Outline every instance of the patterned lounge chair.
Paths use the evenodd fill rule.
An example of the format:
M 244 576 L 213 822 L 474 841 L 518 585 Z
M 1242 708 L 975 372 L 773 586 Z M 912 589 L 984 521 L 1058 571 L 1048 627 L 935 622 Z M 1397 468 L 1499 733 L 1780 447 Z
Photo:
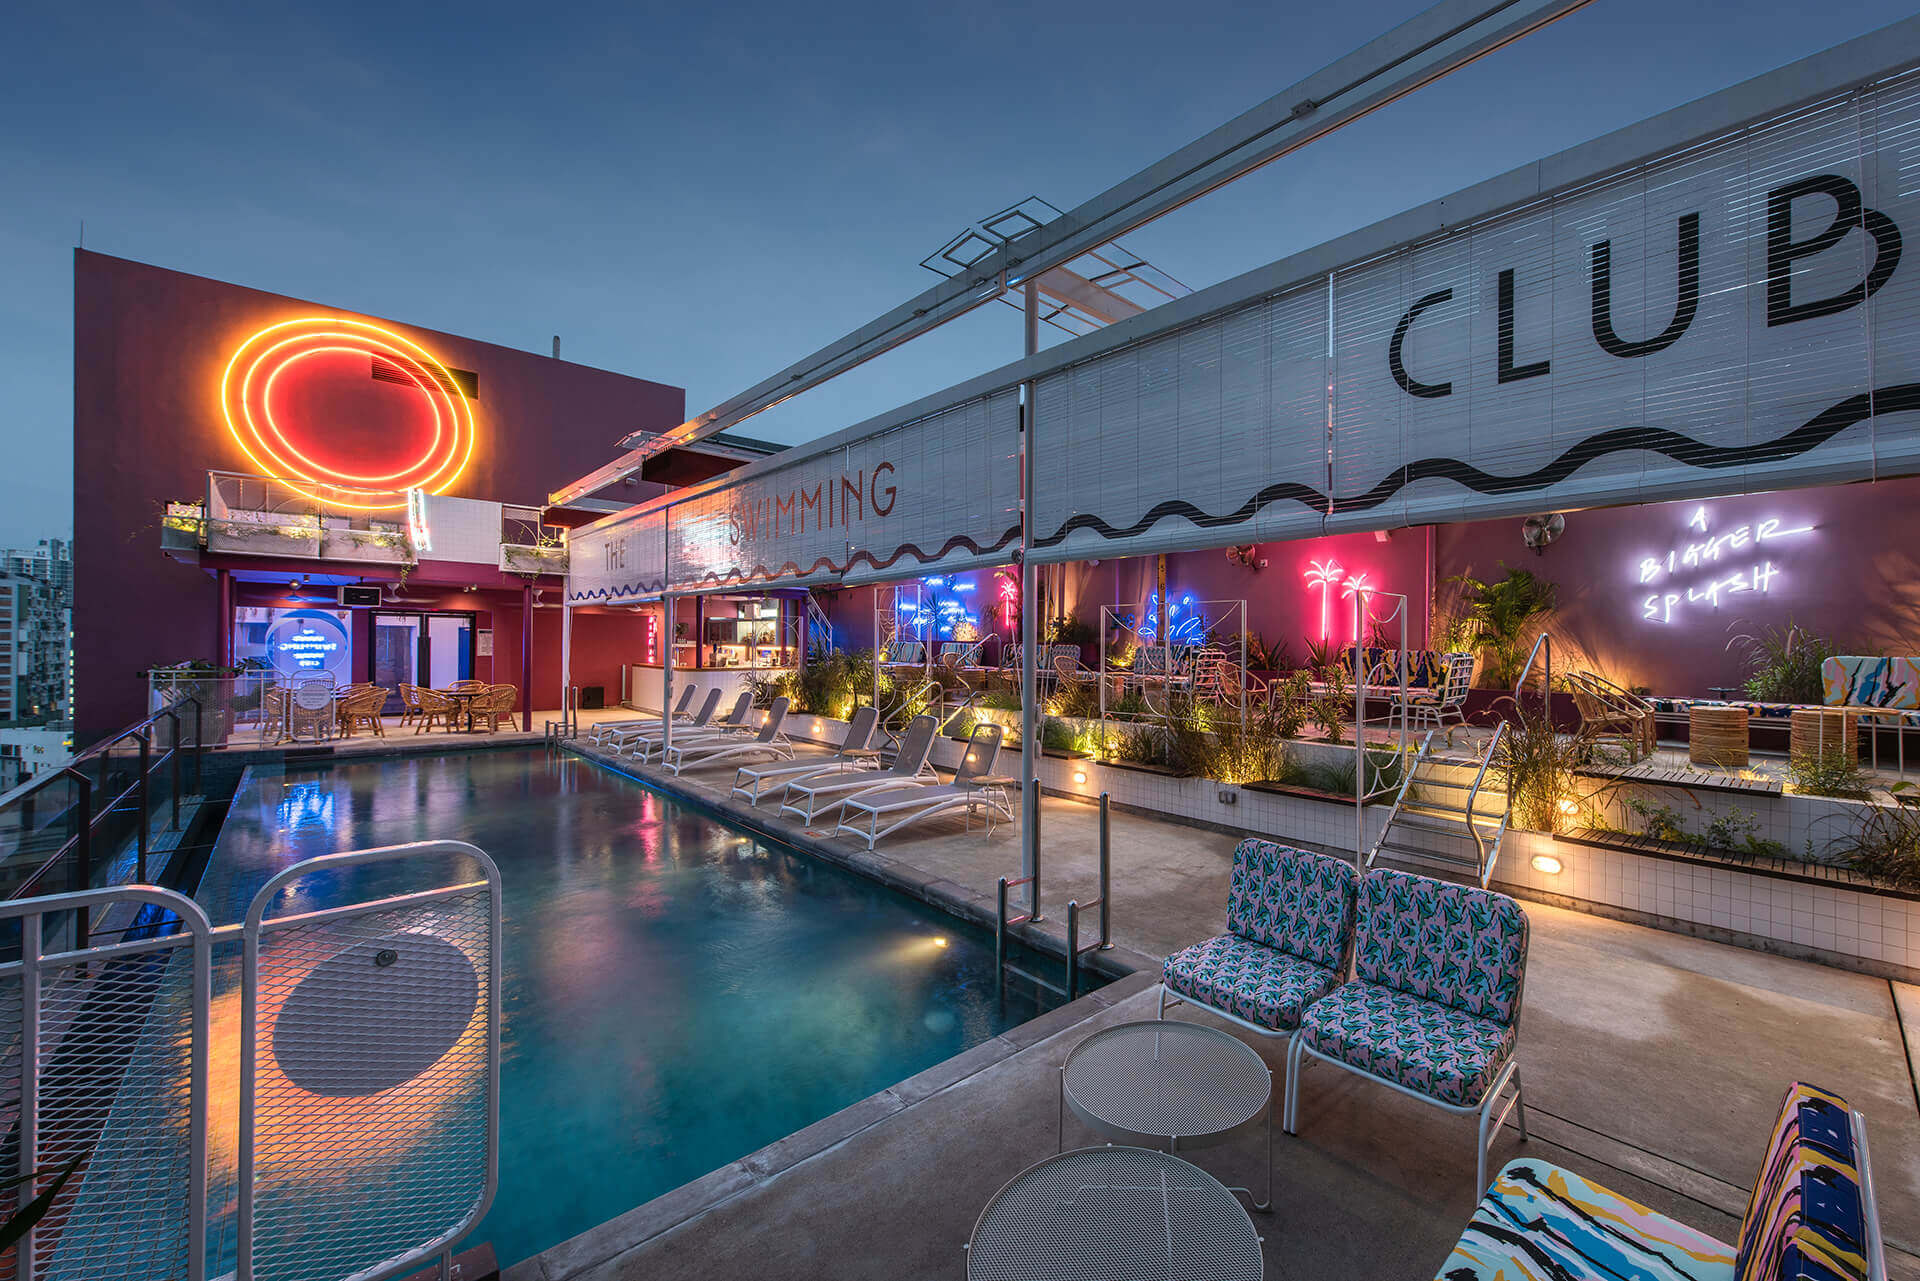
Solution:
M 1735 1244 L 1722 1243 L 1561 1167 L 1529 1159 L 1507 1163 L 1481 1200 L 1471 1222 L 1438 1274 L 1437 1281 L 1524 1281 L 1529 1278 L 1634 1277 L 1657 1281 L 1882 1281 L 1886 1273 L 1862 1116 L 1826 1091 L 1797 1083 L 1790 1089 L 1767 1150 Z
M 1308 1007 L 1290 1052 L 1285 1129 L 1296 1133 L 1302 1055 L 1327 1062 L 1454 1113 L 1479 1116 L 1477 1188 L 1486 1188 L 1488 1147 L 1509 1113 L 1518 1107 L 1521 1137 L 1527 1137 L 1515 1049 L 1529 939 L 1529 922 L 1516 901 L 1502 894 L 1402 872 L 1376 869 L 1359 882 L 1354 979 Z M 1511 1086 L 1511 1096 L 1504 1109 L 1495 1109 Z
M 1354 939 L 1356 871 L 1351 862 L 1248 837 L 1235 849 L 1227 913 L 1228 932 L 1176 952 L 1165 961 L 1159 1013 L 1163 1018 L 1169 1003 L 1191 1002 L 1256 1033 L 1268 1037 L 1293 1037 L 1308 1006 L 1340 986 Z

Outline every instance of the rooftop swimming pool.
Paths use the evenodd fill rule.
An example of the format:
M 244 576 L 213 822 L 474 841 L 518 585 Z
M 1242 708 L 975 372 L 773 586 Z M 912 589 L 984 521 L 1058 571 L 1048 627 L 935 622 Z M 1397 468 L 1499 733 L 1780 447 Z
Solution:
M 996 994 L 991 935 L 850 873 L 771 844 L 632 780 L 574 757 L 554 759 L 534 748 L 251 772 L 236 798 L 197 894 L 217 925 L 240 918 L 254 892 L 281 867 L 320 854 L 441 837 L 469 841 L 491 854 L 501 870 L 504 918 L 500 1181 L 492 1210 L 471 1239 L 491 1241 L 503 1266 L 537 1253 L 1039 1014 L 1032 992 Z M 342 891 L 381 891 L 370 869 Z M 216 1004 L 236 979 L 216 976 Z M 231 1259 L 232 1240 L 223 1240 L 215 1257 Z

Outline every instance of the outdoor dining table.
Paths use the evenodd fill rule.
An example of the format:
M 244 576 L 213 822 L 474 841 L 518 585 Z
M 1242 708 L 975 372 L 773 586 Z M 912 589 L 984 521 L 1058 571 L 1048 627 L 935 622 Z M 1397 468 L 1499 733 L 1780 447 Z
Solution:
M 464 716 L 466 732 L 473 732 L 473 701 L 488 691 L 481 690 L 457 691 L 453 690 L 435 691 L 453 700 L 459 705 L 454 716 Z M 451 733 L 452 727 L 450 723 L 449 728 Z

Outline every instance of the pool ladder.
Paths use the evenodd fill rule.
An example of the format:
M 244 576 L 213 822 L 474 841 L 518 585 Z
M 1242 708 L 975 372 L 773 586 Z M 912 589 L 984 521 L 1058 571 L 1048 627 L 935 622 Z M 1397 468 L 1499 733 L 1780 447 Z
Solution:
M 1030 876 L 998 879 L 995 941 L 996 983 L 1003 992 L 1007 973 L 1012 973 L 1070 1001 L 1077 999 L 1082 958 L 1088 951 L 1111 950 L 1110 907 L 1110 794 L 1102 792 L 1099 799 L 1099 896 L 1083 905 L 1075 899 L 1068 903 L 1066 972 L 1064 986 L 1056 985 L 1009 962 L 1006 958 L 1008 929 L 1013 926 L 1035 923 L 1044 919 L 1040 911 L 1039 817 L 1040 782 L 1034 779 L 1027 795 L 1027 819 L 1034 829 L 1035 865 Z M 1080 917 L 1083 910 L 1099 909 L 1098 938 L 1084 945 L 1080 944 Z M 1008 910 L 1009 889 L 1031 884 L 1029 911 L 1010 917 Z

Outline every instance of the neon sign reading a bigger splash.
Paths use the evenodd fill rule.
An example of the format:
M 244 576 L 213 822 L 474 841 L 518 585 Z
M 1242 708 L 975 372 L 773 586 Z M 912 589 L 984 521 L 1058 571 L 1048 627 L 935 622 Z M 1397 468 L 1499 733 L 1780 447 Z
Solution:
M 1722 533 L 1712 533 L 1710 508 L 1702 504 L 1691 512 L 1685 528 L 1704 537 L 1668 549 L 1663 555 L 1641 556 L 1636 569 L 1640 585 L 1658 584 L 1663 588 L 1641 598 L 1642 620 L 1666 625 L 1680 620 L 1687 606 L 1718 607 L 1724 598 L 1745 593 L 1770 594 L 1779 588 L 1782 572 L 1771 556 L 1773 545 L 1809 535 L 1814 525 L 1787 526 L 1785 520 L 1775 517 L 1742 523 Z

